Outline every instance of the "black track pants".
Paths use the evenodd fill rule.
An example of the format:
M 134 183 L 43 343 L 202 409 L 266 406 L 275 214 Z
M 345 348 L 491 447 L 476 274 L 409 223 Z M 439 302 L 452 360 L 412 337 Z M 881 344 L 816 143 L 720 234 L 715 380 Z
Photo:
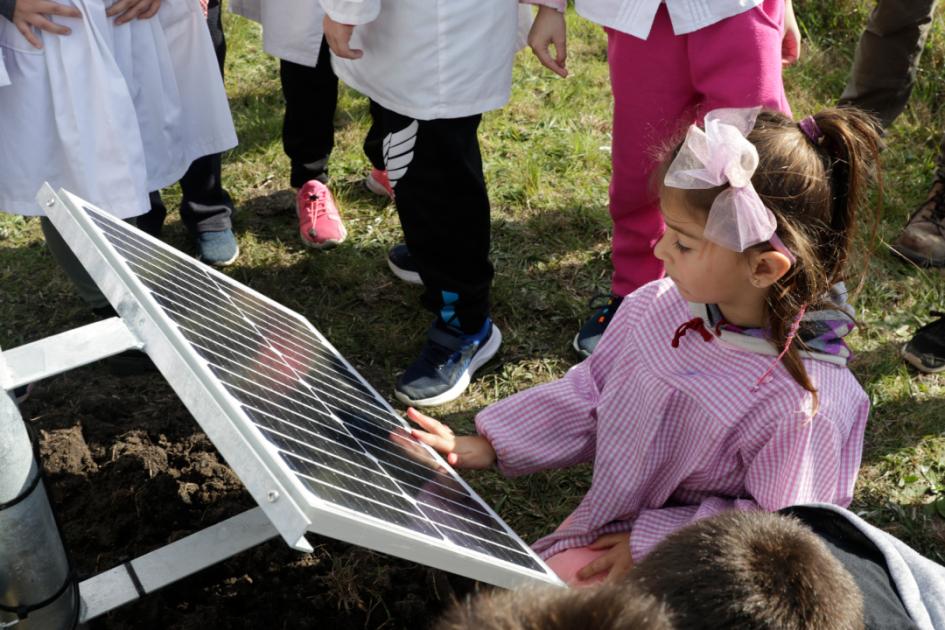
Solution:
M 423 121 L 400 115 L 372 103 L 375 125 L 365 143 L 365 151 L 373 161 L 378 155 L 382 156 L 395 194 L 395 200 L 406 242 L 425 286 L 421 300 L 424 307 L 438 315 L 443 321 L 468 333 L 479 332 L 489 314 L 489 291 L 494 272 L 489 259 L 490 239 L 490 210 L 477 134 L 481 116 Z

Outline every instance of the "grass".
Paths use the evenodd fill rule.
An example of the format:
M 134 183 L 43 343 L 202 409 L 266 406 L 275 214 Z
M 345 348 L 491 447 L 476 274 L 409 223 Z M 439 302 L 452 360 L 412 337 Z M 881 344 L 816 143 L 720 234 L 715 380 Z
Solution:
M 600 29 L 571 14 L 569 78 L 561 81 L 540 67 L 530 54 L 519 55 L 511 104 L 485 116 L 481 131 L 485 170 L 493 206 L 494 316 L 506 339 L 499 358 L 478 374 L 465 397 L 435 412 L 460 432 L 471 430 L 474 413 L 490 403 L 537 384 L 560 377 L 575 361 L 569 341 L 588 312 L 586 300 L 608 286 L 610 221 L 608 214 L 610 100 L 604 36 Z M 282 103 L 276 62 L 262 51 L 258 26 L 227 14 L 227 88 L 241 143 L 225 160 L 224 182 L 241 208 L 235 224 L 243 254 L 228 274 L 307 316 L 382 393 L 391 397 L 394 377 L 417 353 L 430 316 L 418 308 L 418 289 L 396 281 L 386 270 L 385 251 L 402 238 L 395 209 L 365 191 L 359 183 L 369 165 L 359 148 L 369 122 L 365 98 L 342 89 L 331 168 L 333 188 L 349 229 L 349 242 L 335 251 L 314 254 L 298 240 L 288 184 L 289 167 L 280 145 Z M 941 273 L 908 267 L 890 257 L 887 246 L 929 188 L 945 119 L 945 84 L 940 79 L 945 53 L 942 19 L 933 24 L 911 104 L 886 138 L 886 207 L 880 222 L 880 243 L 865 266 L 865 251 L 859 251 L 852 278 L 854 286 L 862 269 L 868 280 L 856 302 L 863 325 L 853 338 L 854 372 L 872 399 L 873 407 L 853 508 L 941 563 L 945 557 L 945 376 L 918 376 L 898 358 L 898 348 L 928 316 L 928 310 L 945 305 Z M 0 219 L 0 343 L 5 349 L 70 328 L 91 319 L 43 247 L 38 221 L 3 215 Z M 796 0 L 805 39 L 803 62 L 786 72 L 785 80 L 794 111 L 799 117 L 832 104 L 843 89 L 855 44 L 872 4 L 861 0 L 818 2 Z M 527 541 L 547 533 L 573 509 L 590 481 L 589 467 L 508 480 L 488 471 L 468 475 L 475 486 Z M 175 215 L 168 220 L 166 240 L 188 252 L 193 249 Z M 115 385 L 115 395 L 147 395 Z M 180 195 L 172 188 L 165 198 L 171 208 Z

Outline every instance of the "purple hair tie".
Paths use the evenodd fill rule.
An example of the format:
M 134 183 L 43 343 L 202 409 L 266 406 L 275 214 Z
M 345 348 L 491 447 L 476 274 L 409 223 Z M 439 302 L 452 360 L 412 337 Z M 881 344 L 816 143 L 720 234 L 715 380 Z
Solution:
M 824 137 L 824 135 L 813 116 L 808 116 L 801 120 L 798 124 L 800 128 L 810 140 L 816 144 Z

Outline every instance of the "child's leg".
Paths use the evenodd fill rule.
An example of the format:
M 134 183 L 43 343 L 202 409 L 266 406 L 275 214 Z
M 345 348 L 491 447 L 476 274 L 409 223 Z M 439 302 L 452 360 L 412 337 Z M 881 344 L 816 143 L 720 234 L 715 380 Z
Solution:
M 207 23 L 214 49 L 220 69 L 221 77 L 224 73 L 224 68 L 226 52 L 226 45 L 225 34 L 223 29 L 222 10 L 221 0 L 208 0 L 207 11 Z
M 784 0 L 766 0 L 757 7 L 695 32 L 689 35 L 689 61 L 694 87 L 702 96 L 700 115 L 717 108 L 761 106 L 791 114 L 784 90 L 782 76 L 781 49 Z
M 233 211 L 232 200 L 224 189 L 221 182 L 222 164 L 221 154 L 217 153 L 201 157 L 194 161 L 181 179 L 182 200 L 180 212 L 182 221 L 193 234 L 208 232 L 216 232 L 233 229 L 231 218 Z
M 206 264 L 222 267 L 232 264 L 239 256 L 239 247 L 232 229 L 232 216 L 235 211 L 231 197 L 223 187 L 221 182 L 222 160 L 221 154 L 217 153 L 199 158 L 192 163 L 180 182 L 182 193 L 180 212 L 181 220 L 196 241 L 197 257 Z
M 138 216 L 134 218 L 134 224 L 143 231 L 157 238 L 161 237 L 163 226 L 167 213 L 167 209 L 162 199 L 160 191 L 154 191 L 149 194 L 150 209 L 146 214 Z
M 290 185 L 294 188 L 299 188 L 312 178 L 327 184 L 327 163 L 334 145 L 334 118 L 337 104 L 338 80 L 332 69 L 329 48 L 323 37 L 316 67 L 310 67 L 280 59 L 280 77 L 285 103 L 282 137 L 284 150 L 291 163 Z
M 386 132 L 381 143 L 383 156 L 408 249 L 424 286 L 421 303 L 437 315 L 418 358 L 399 376 L 394 393 L 404 403 L 415 406 L 433 406 L 449 402 L 462 394 L 474 373 L 496 353 L 501 343 L 501 334 L 489 318 L 489 294 L 493 271 L 489 258 L 490 236 L 490 212 L 477 136 L 480 115 L 461 118 L 424 121 L 409 118 L 378 107 Z
M 232 200 L 222 185 L 222 154 L 216 153 L 196 159 L 180 181 L 182 196 L 180 213 L 182 221 L 189 231 L 196 236 L 199 258 L 209 264 L 224 266 L 232 263 L 238 255 L 238 245 L 232 233 L 232 216 L 234 209 Z M 209 0 L 207 22 L 222 77 L 224 69 L 226 45 L 220 0 Z
M 685 36 L 674 36 L 666 7 L 660 6 L 648 40 L 643 40 L 608 28 L 608 55 L 614 101 L 610 211 L 614 224 L 612 251 L 613 268 L 612 293 L 623 297 L 645 283 L 663 276 L 662 264 L 651 253 L 664 230 L 658 204 L 658 190 L 650 179 L 659 158 L 658 153 L 671 136 L 690 122 L 696 99 L 689 78 Z
M 377 107 L 383 112 L 385 135 L 385 164 L 396 193 L 395 199 L 406 242 L 426 287 L 421 302 L 445 323 L 467 334 L 480 332 L 489 313 L 489 292 L 494 270 L 489 260 L 490 236 L 490 209 L 482 167 L 477 131 L 481 116 L 427 121 L 418 121 Z
M 363 150 L 374 168 L 381 170 L 386 170 L 383 149 L 383 141 L 386 134 L 384 124 L 384 109 L 372 100 L 369 103 L 369 109 L 371 116 L 371 125 L 363 143 Z

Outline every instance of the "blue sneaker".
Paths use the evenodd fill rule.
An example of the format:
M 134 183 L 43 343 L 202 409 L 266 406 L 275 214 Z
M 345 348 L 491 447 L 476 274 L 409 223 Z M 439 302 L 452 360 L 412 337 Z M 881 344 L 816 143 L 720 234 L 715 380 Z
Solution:
M 470 335 L 466 335 L 437 321 L 429 328 L 427 340 L 421 351 L 419 358 L 398 378 L 395 388 L 395 397 L 405 404 L 418 407 L 438 406 L 458 398 L 468 386 L 472 375 L 495 355 L 501 344 L 501 332 L 488 318 L 480 332 Z
M 591 355 L 624 298 L 609 294 L 596 296 L 591 301 L 591 307 L 595 308 L 595 303 L 601 298 L 607 298 L 606 303 L 599 305 L 591 317 L 584 323 L 574 339 L 572 344 L 575 350 L 585 358 Z
M 396 277 L 408 283 L 418 285 L 424 285 L 409 250 L 406 245 L 401 243 L 391 248 L 388 253 L 388 266 Z
M 196 235 L 198 254 L 197 258 L 207 264 L 219 267 L 228 266 L 236 260 L 239 254 L 239 249 L 237 241 L 231 229 L 227 229 L 219 231 L 200 232 Z

